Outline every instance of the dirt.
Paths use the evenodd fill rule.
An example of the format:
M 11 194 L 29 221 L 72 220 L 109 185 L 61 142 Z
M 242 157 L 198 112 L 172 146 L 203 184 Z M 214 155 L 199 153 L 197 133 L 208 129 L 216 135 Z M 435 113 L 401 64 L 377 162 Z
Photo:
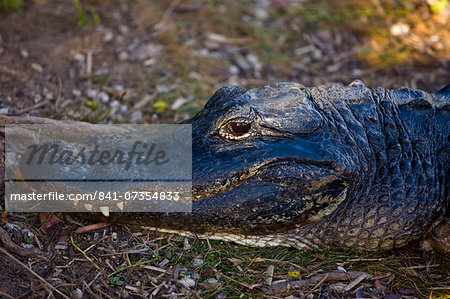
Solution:
M 297 81 L 309 86 L 336 82 L 347 84 L 358 78 L 373 87 L 397 88 L 407 86 L 433 92 L 444 86 L 450 77 L 449 37 L 447 15 L 431 15 L 426 5 L 417 5 L 408 17 L 397 17 L 410 28 L 410 33 L 404 36 L 389 36 L 390 29 L 397 24 L 388 13 L 389 5 L 385 10 L 385 22 L 371 27 L 361 19 L 331 23 L 327 18 L 310 21 L 311 16 L 311 3 L 297 4 L 286 1 L 255 1 L 252 5 L 240 6 L 232 2 L 224 6 L 220 1 L 179 3 L 167 1 L 149 4 L 143 1 L 134 1 L 113 3 L 88 1 L 84 5 L 88 20 L 84 26 L 76 26 L 81 18 L 72 2 L 43 0 L 26 3 L 22 13 L 3 13 L 0 23 L 0 104 L 5 114 L 26 114 L 100 122 L 165 122 L 189 116 L 198 111 L 213 91 L 224 85 L 233 83 L 253 87 L 279 81 Z M 92 11 L 101 19 L 99 25 L 89 25 L 93 18 Z M 408 25 L 415 14 L 419 15 L 424 21 Z M 178 98 L 178 105 L 171 107 Z

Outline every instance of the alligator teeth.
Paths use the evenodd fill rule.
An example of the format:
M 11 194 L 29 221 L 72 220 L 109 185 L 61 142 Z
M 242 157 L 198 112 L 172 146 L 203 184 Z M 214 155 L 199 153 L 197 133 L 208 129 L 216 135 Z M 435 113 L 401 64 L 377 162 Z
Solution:
M 80 200 L 73 200 L 73 205 L 76 207 L 78 204 Z
M 85 206 L 86 210 L 91 211 L 93 210 L 93 205 L 91 204 L 85 204 Z
M 124 208 L 124 202 L 120 202 L 115 205 L 118 207 L 122 212 Z
M 102 206 L 101 205 L 100 210 L 105 217 L 109 217 L 109 206 Z

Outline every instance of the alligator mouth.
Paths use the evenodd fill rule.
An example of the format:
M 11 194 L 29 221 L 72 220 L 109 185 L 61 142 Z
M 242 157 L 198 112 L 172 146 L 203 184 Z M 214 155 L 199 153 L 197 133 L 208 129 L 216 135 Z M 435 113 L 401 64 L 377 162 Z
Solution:
M 292 166 L 300 171 L 297 175 L 295 179 L 290 179 L 275 181 L 271 183 L 277 183 L 281 185 L 287 185 L 294 184 L 302 186 L 310 193 L 321 188 L 334 180 L 345 180 L 341 175 L 337 174 L 333 164 L 328 162 L 320 162 L 301 159 L 273 159 L 246 169 L 228 173 L 228 177 L 225 178 L 221 177 L 209 182 L 205 183 L 194 182 L 192 197 L 194 201 L 204 200 L 219 195 L 223 194 L 232 190 L 255 178 L 259 178 L 270 170 L 273 170 L 285 166 Z M 203 179 L 198 181 L 204 181 Z

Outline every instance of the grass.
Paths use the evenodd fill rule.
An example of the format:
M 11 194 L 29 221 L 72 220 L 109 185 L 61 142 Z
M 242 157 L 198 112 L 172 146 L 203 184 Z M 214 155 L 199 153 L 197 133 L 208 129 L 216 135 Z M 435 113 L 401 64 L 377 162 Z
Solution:
M 426 295 L 427 285 L 426 275 L 413 277 L 408 270 L 402 268 L 409 264 L 414 257 L 391 256 L 385 253 L 373 253 L 362 257 L 357 251 L 337 252 L 328 252 L 312 251 L 300 252 L 296 250 L 283 248 L 252 248 L 216 241 L 210 241 L 211 248 L 203 241 L 190 239 L 194 243 L 191 249 L 183 252 L 183 257 L 178 258 L 175 264 L 189 267 L 194 256 L 202 256 L 205 264 L 196 268 L 191 266 L 191 272 L 199 272 L 201 277 L 210 267 L 214 270 L 211 274 L 200 278 L 199 283 L 203 282 L 219 273 L 221 284 L 203 295 L 212 296 L 222 292 L 228 292 L 232 294 L 243 294 L 247 296 L 257 296 L 262 294 L 262 290 L 257 288 L 264 287 L 265 271 L 270 264 L 276 266 L 274 275 L 275 279 L 289 279 L 289 273 L 298 268 L 291 266 L 294 264 L 307 269 L 308 273 L 300 271 L 302 278 L 314 271 L 321 269 L 325 271 L 334 270 L 340 265 L 348 271 L 353 270 L 368 271 L 372 273 L 382 274 L 391 273 L 404 280 L 396 281 L 397 289 L 417 287 Z M 445 261 L 439 270 L 444 270 L 449 261 Z M 181 247 L 181 239 L 179 239 L 178 247 Z M 174 237 L 172 243 L 179 238 Z M 416 258 L 420 260 L 421 256 Z M 192 275 L 186 272 L 187 275 Z
M 79 27 L 87 25 L 98 25 L 101 23 L 101 19 L 99 14 L 94 7 L 90 7 L 87 9 L 84 8 L 80 0 L 72 0 L 72 2 L 76 9 L 77 13 L 76 25 Z
M 111 296 L 125 292 L 138 296 L 152 293 L 162 284 L 168 284 L 182 292 L 187 292 L 186 288 L 173 284 L 173 276 L 177 275 L 178 279 L 192 278 L 196 284 L 189 296 L 207 298 L 227 295 L 227 298 L 252 298 L 272 295 L 277 297 L 310 292 L 314 285 L 293 289 L 282 287 L 286 282 L 294 283 L 341 267 L 350 273 L 354 271 L 362 271 L 372 276 L 363 283 L 374 288 L 375 280 L 394 293 L 410 292 L 415 297 L 445 298 L 445 291 L 430 289 L 434 287 L 445 286 L 448 281 L 448 270 L 450 263 L 448 258 L 433 255 L 423 256 L 413 247 L 390 252 L 361 253 L 353 250 L 340 251 L 301 251 L 284 247 L 253 248 L 220 241 L 187 238 L 188 246 L 185 238 L 177 235 L 161 235 L 151 231 L 122 226 L 112 226 L 96 232 L 92 232 L 73 238 L 73 243 L 77 248 L 69 259 L 70 249 L 56 251 L 52 259 L 55 264 L 62 272 L 60 277 L 69 285 L 77 285 L 77 273 L 84 271 L 83 281 L 90 281 L 97 277 L 92 289 L 99 289 L 101 285 L 103 292 Z M 273 288 L 265 284 L 267 268 L 274 265 L 273 279 L 275 283 Z M 48 241 L 49 235 L 41 235 L 35 227 L 29 227 L 36 232 L 41 240 Z M 326 291 L 333 282 L 326 282 L 322 292 Z M 67 293 L 73 289 L 63 287 L 59 289 Z M 167 289 L 161 287 L 160 296 Z
M 0 0 L 0 12 L 21 12 L 23 9 L 24 4 L 22 0 Z

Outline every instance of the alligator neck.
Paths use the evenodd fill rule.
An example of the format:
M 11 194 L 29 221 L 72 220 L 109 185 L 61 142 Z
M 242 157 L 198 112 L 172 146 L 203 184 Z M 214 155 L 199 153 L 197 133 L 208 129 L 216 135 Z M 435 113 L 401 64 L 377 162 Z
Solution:
M 435 120 L 436 126 L 436 138 L 438 146 L 438 157 L 446 171 L 446 176 L 450 171 L 450 106 L 450 84 L 449 84 L 438 92 L 432 95 L 432 99 L 436 110 Z
M 435 215 L 441 214 L 442 203 L 445 199 L 442 183 L 442 177 L 437 168 L 435 136 L 437 132 L 435 108 L 425 104 L 411 105 L 413 100 L 422 96 L 410 90 L 390 91 L 380 89 L 372 90 L 370 95 L 363 94 L 362 100 L 349 102 L 353 113 L 363 125 L 365 129 L 363 134 L 366 136 L 371 152 L 367 160 L 368 170 L 363 172 L 359 190 L 354 193 L 352 199 L 346 202 L 344 207 L 330 217 L 335 227 L 328 230 L 332 233 L 328 237 L 338 244 L 357 244 L 370 250 L 400 247 L 413 239 L 417 239 L 429 225 L 436 221 Z M 372 241 L 366 241 L 370 234 Z

